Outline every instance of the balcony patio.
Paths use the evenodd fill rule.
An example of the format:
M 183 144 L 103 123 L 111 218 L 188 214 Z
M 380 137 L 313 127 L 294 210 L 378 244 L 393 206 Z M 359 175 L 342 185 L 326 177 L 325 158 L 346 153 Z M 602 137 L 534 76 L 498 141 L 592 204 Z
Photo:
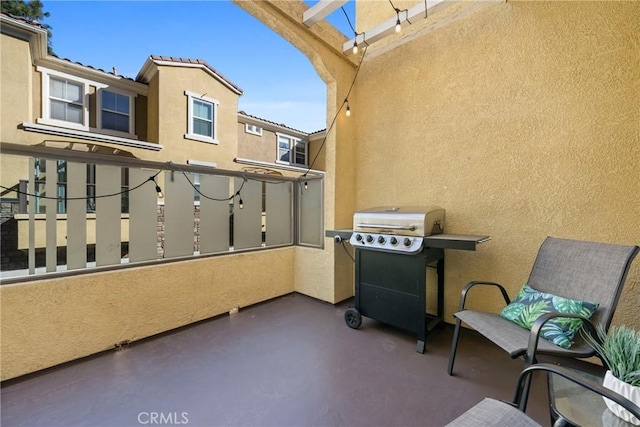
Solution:
M 172 418 L 171 423 L 198 426 L 383 426 L 443 426 L 486 396 L 511 400 L 516 377 L 523 366 L 522 360 L 512 360 L 502 350 L 469 330 L 461 341 L 455 376 L 447 376 L 446 371 L 452 328 L 448 326 L 434 331 L 428 336 L 425 354 L 415 353 L 415 336 L 366 318 L 358 331 L 345 326 L 343 315 L 350 302 L 333 305 L 294 293 L 240 310 L 238 314 L 224 315 L 140 341 L 118 351 L 109 351 L 4 383 L 2 390 L 2 424 L 6 426 L 71 426 L 82 425 L 127 426 L 150 424 L 153 413 Z M 549 425 L 545 379 L 536 377 L 527 412 L 542 425 Z

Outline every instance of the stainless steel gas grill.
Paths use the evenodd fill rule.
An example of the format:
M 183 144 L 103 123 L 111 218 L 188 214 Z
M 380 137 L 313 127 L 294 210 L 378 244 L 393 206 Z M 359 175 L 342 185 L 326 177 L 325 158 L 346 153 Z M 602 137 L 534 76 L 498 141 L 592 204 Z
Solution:
M 453 235 L 444 234 L 445 222 L 445 210 L 438 207 L 378 207 L 359 211 L 354 214 L 352 230 L 330 230 L 326 232 L 326 237 L 333 237 L 337 243 L 347 239 L 355 249 L 355 306 L 345 311 L 345 320 L 348 326 L 355 329 L 360 328 L 363 315 L 417 334 L 417 352 L 424 353 L 426 334 L 443 321 L 444 305 L 444 249 L 474 250 L 477 244 L 489 240 L 488 236 Z M 437 313 L 426 313 L 426 267 L 435 267 L 437 274 Z

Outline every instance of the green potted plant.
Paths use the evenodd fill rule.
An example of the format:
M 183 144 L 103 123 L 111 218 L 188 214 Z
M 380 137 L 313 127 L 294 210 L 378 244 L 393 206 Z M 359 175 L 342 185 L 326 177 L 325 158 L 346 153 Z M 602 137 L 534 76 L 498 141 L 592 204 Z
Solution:
M 603 381 L 603 386 L 615 391 L 640 406 L 640 332 L 622 325 L 622 326 L 612 326 L 606 334 L 602 328 L 598 329 L 596 338 L 585 333 L 585 338 L 593 347 L 608 368 Z M 620 418 L 635 425 L 640 425 L 640 421 L 621 406 L 605 398 L 605 402 L 610 411 Z

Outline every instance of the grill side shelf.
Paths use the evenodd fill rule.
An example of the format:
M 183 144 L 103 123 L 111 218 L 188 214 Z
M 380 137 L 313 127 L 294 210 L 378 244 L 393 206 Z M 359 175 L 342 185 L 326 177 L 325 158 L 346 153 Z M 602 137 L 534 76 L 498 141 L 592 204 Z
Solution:
M 344 229 L 342 230 L 326 230 L 325 233 L 325 237 L 334 238 L 334 240 L 336 236 L 338 236 L 344 241 L 348 242 L 351 237 L 353 233 L 353 229 Z
M 436 235 L 428 236 L 424 238 L 424 246 L 429 247 L 447 249 L 454 249 L 475 251 L 478 244 L 484 243 L 490 240 L 490 236 L 465 235 L 453 234 L 440 234 Z

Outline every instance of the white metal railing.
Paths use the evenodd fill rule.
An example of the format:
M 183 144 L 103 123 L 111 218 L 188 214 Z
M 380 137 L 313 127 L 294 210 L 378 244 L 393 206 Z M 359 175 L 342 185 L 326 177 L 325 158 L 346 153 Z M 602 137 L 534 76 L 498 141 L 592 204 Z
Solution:
M 30 280 L 39 275 L 66 274 L 185 259 L 189 257 L 204 256 L 295 245 L 322 247 L 322 176 L 312 174 L 297 178 L 224 170 L 209 167 L 156 162 L 63 149 L 32 147 L 2 143 L 1 147 L 2 225 L 2 284 Z

